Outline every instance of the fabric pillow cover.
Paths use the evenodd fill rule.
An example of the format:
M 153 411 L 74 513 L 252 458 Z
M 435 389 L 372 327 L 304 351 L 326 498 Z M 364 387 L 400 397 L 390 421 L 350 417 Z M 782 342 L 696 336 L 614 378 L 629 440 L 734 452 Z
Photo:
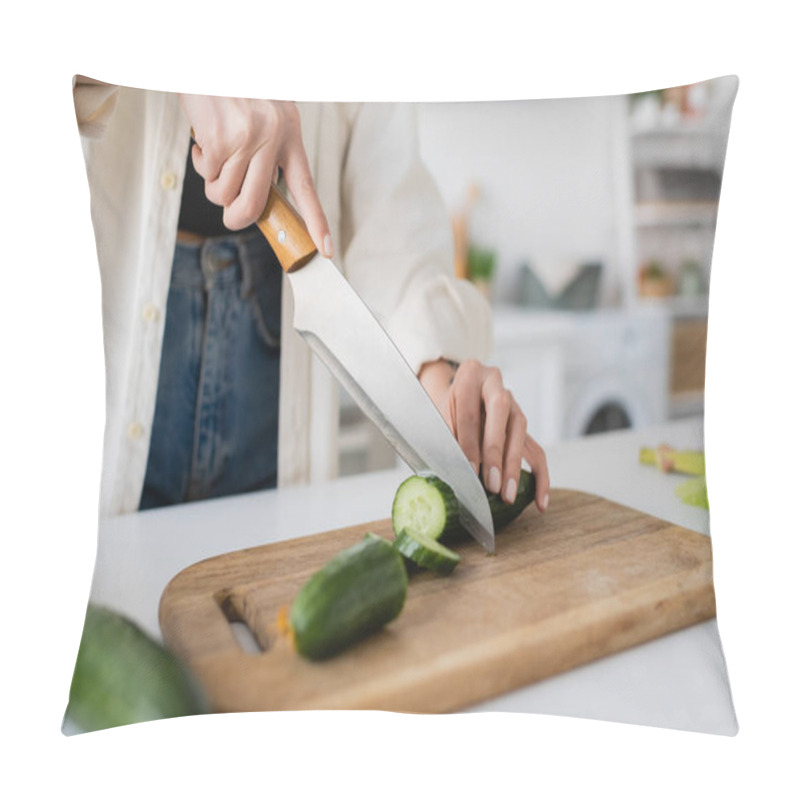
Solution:
M 448 632 L 457 622 L 446 593 L 470 592 L 470 570 L 486 568 L 469 542 L 451 579 L 409 571 L 404 610 L 383 630 L 309 673 L 285 634 L 286 614 L 298 588 L 374 519 L 386 519 L 405 468 L 291 331 L 291 291 L 254 279 L 245 257 L 237 268 L 236 303 L 221 314 L 251 314 L 261 349 L 273 342 L 280 355 L 281 399 L 275 401 L 277 486 L 215 499 L 212 494 L 166 510 L 139 508 L 164 390 L 159 378 L 170 319 L 179 319 L 176 283 L 195 281 L 175 257 L 191 170 L 189 123 L 178 95 L 75 80 L 75 104 L 86 162 L 103 295 L 108 401 L 101 495 L 100 551 L 64 729 L 69 734 L 161 717 L 224 710 L 360 707 L 421 711 L 518 710 L 646 724 L 731 735 L 738 730 L 715 617 L 703 452 L 703 395 L 709 281 L 716 217 L 737 78 L 727 77 L 635 95 L 507 102 L 397 104 L 298 104 L 308 159 L 335 238 L 335 259 L 415 367 L 442 352 L 457 363 L 472 357 L 498 365 L 548 456 L 553 492 L 547 515 L 530 508 L 498 540 L 496 564 L 516 558 L 506 571 L 477 573 L 472 585 L 497 616 L 471 633 L 484 647 L 478 656 Z M 186 616 L 174 622 L 168 585 L 210 554 L 235 554 L 214 566 L 227 570 L 244 551 L 303 561 L 244 594 L 213 592 L 225 631 L 203 628 L 207 606 Z M 229 679 L 198 667 L 211 636 L 242 650 L 285 659 L 287 706 L 271 705 L 253 689 L 228 697 L 227 683 L 259 686 L 256 673 L 233 657 Z M 318 479 L 367 480 L 376 463 L 391 476 L 374 497 L 358 502 L 328 525 L 325 512 L 306 520 L 300 507 L 317 506 Z M 186 247 L 197 252 L 198 280 L 191 287 L 202 327 L 213 313 L 208 270 L 199 256 L 215 249 L 200 235 Z M 403 671 L 403 647 L 416 658 L 452 659 L 452 669 L 417 686 Z M 442 626 L 427 628 L 416 614 L 425 592 L 441 601 Z M 398 672 L 396 685 L 382 695 L 368 677 L 390 658 Z M 350 534 L 313 547 L 306 535 L 336 529 Z M 463 683 L 466 666 L 484 688 L 438 690 Z M 300 501 L 279 507 L 282 490 L 292 483 Z M 184 403 L 195 411 L 203 403 L 196 385 Z M 188 427 L 198 449 L 203 425 L 196 419 Z M 538 611 L 502 625 L 528 603 Z M 270 514 L 283 529 L 264 532 Z M 116 580 L 124 567 L 129 576 L 123 591 Z M 255 580 L 242 565 L 236 580 Z M 260 629 L 250 615 L 269 618 Z

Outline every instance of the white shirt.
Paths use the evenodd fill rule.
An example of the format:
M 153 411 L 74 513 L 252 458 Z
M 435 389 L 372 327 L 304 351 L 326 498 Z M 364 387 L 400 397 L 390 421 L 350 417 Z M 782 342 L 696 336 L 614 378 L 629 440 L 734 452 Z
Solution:
M 190 131 L 177 94 L 76 82 L 74 90 L 76 113 L 84 149 L 101 280 L 106 382 L 106 421 L 100 497 L 101 517 L 137 510 L 147 463 L 150 426 L 154 415 L 164 321 Z M 444 204 L 417 151 L 415 108 L 407 104 L 321 104 L 299 103 L 304 143 L 318 194 L 329 223 L 336 251 L 333 260 L 376 315 L 415 371 L 428 361 L 444 358 L 459 362 L 473 357 L 485 361 L 491 351 L 491 315 L 488 303 L 472 284 L 454 278 L 451 231 Z M 335 383 L 292 327 L 292 294 L 283 292 L 278 459 L 278 484 L 284 485 L 335 476 L 338 396 Z

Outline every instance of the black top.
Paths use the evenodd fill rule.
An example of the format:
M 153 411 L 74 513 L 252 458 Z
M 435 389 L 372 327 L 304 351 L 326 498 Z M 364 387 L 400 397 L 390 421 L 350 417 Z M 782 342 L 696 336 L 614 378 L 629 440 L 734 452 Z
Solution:
M 192 139 L 189 146 L 181 202 L 178 225 L 179 230 L 206 237 L 217 236 L 223 236 L 245 232 L 241 231 L 233 232 L 223 224 L 223 208 L 209 201 L 205 194 L 204 180 L 196 171 L 193 165 L 191 153 L 194 140 Z M 246 230 L 255 229 L 255 224 Z

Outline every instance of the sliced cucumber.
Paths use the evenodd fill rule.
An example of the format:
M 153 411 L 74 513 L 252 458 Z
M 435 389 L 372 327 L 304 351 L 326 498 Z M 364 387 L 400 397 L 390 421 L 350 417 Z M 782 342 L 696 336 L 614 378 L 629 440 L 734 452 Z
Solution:
M 311 660 L 326 659 L 375 632 L 399 615 L 405 603 L 408 580 L 406 569 L 402 557 L 389 541 L 368 532 L 362 541 L 338 554 L 308 580 L 297 596 L 291 608 L 289 623 L 296 650 L 303 656 Z
M 414 475 L 403 481 L 396 492 L 392 509 L 392 519 L 393 527 L 396 537 L 403 530 L 435 540 L 440 538 L 461 528 L 458 502 L 451 487 L 436 476 Z
M 516 498 L 512 504 L 507 503 L 497 494 L 487 493 L 491 513 L 496 532 L 502 529 L 519 516 L 535 499 L 536 485 L 535 477 L 530 471 L 523 469 L 520 473 Z
M 458 503 L 452 490 L 445 482 L 436 477 L 415 475 L 403 481 L 397 491 L 393 502 L 392 515 L 393 528 L 396 536 L 404 530 L 414 536 L 445 542 L 460 541 L 470 536 L 459 521 Z M 530 471 L 523 469 L 520 474 L 516 499 L 510 504 L 505 502 L 500 495 L 486 492 L 495 532 L 500 531 L 520 515 L 535 499 L 536 487 L 535 477 Z
M 460 557 L 457 553 L 446 547 L 436 540 L 418 533 L 414 533 L 404 529 L 398 534 L 394 545 L 401 554 L 423 569 L 428 569 L 441 574 L 451 574 L 460 561 Z
M 709 503 L 707 489 L 706 477 L 704 475 L 689 479 L 678 485 L 675 489 L 675 493 L 677 497 L 687 504 L 709 510 Z

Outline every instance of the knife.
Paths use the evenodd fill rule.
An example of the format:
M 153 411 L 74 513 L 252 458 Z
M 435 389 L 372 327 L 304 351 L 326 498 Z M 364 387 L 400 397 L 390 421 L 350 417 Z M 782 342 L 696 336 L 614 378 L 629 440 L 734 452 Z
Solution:
M 302 219 L 273 184 L 265 209 L 257 223 L 287 275 L 294 297 L 294 327 L 414 472 L 435 475 L 452 487 L 459 504 L 461 525 L 490 553 L 494 553 L 494 528 L 486 493 L 449 427 L 411 368 L 386 332 L 333 262 L 319 254 Z

